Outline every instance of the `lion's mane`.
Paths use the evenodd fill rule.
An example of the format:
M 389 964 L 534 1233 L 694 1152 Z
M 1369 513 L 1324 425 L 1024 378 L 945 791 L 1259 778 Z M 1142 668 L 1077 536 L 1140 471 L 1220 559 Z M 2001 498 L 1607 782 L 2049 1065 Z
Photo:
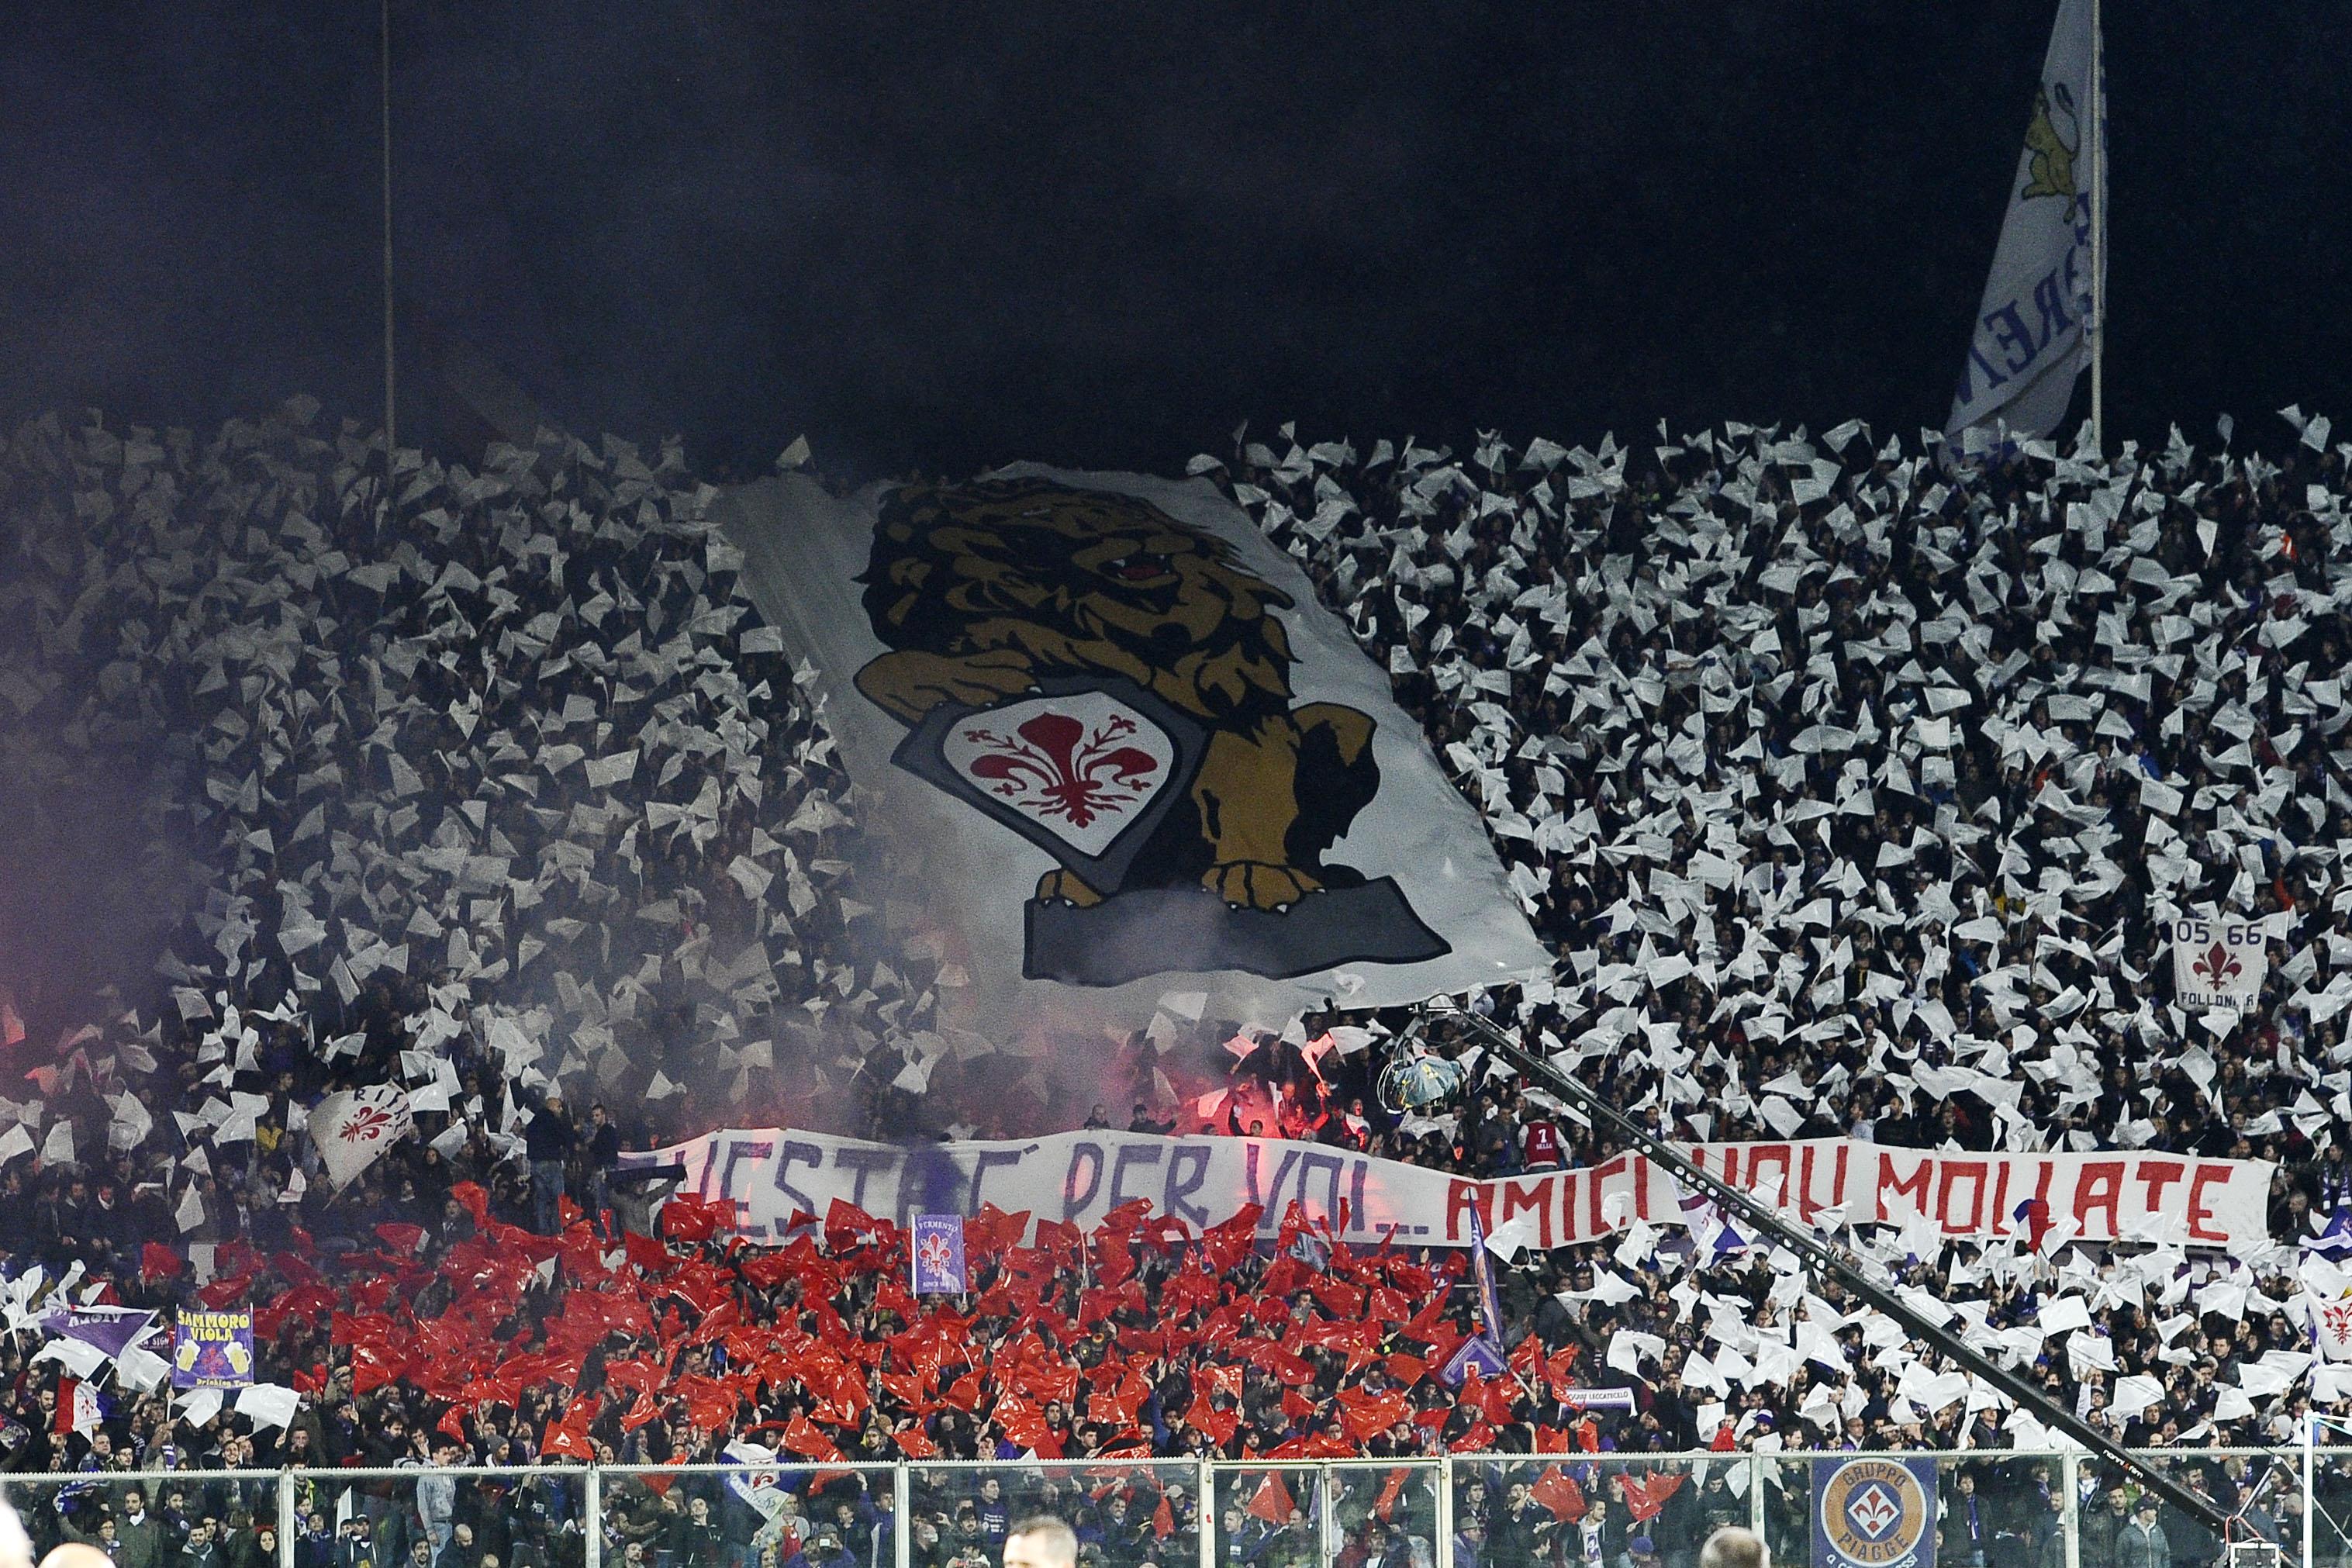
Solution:
M 866 573 L 863 604 L 877 637 L 889 648 L 955 656 L 1015 648 L 1041 673 L 1104 673 L 1125 677 L 1202 718 L 1229 720 L 1288 710 L 1290 653 L 1286 630 L 1271 611 L 1292 605 L 1290 596 L 1231 562 L 1224 543 L 1136 497 L 1072 489 L 1041 478 L 900 486 L 882 504 Z M 1076 552 L 1112 538 L 1160 545 L 1178 580 L 1174 589 L 1134 593 L 1075 563 Z

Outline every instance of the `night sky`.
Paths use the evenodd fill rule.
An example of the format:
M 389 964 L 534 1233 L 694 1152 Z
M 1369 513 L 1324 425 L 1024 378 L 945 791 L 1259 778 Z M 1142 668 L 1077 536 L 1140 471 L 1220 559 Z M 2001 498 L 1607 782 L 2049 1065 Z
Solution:
M 395 141 L 404 354 L 452 337 L 478 346 L 573 428 L 683 434 L 707 468 L 761 468 L 800 431 L 837 471 L 957 470 L 1017 458 L 1170 469 L 1245 419 L 1325 434 L 1643 438 L 1656 422 L 1871 420 L 1879 430 L 1941 423 L 1991 250 L 2055 4 L 1430 5 L 998 5 L 394 0 Z M 338 413 L 379 418 L 375 1 L 167 0 L 19 13 L 0 58 L 0 422 L 94 404 L 130 418 L 198 425 L 308 390 Z M 2221 409 L 2274 445 L 2285 402 L 2352 416 L 2345 13 L 2181 2 L 2107 7 L 2111 100 L 2110 427 L 2159 441 L 2169 420 L 2202 441 Z M 403 435 L 456 439 L 420 395 Z

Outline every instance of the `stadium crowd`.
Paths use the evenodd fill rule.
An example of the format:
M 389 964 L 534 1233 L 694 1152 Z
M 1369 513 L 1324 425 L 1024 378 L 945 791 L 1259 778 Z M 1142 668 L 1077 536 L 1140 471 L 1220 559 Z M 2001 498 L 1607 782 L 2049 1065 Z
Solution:
M 1127 1222 L 1089 1236 L 974 1237 L 989 1273 L 952 1308 L 907 1300 L 886 1224 L 835 1214 L 782 1249 L 745 1246 L 698 1205 L 610 1181 L 612 1155 L 734 1120 L 862 1131 L 1017 1132 L 1132 1102 L 1135 1126 L 1309 1137 L 1486 1174 L 1612 1152 L 1538 1090 L 1486 1069 L 1458 1110 L 1397 1119 L 1370 1091 L 1393 1016 L 1353 1014 L 1202 1024 L 1197 1057 L 1133 1040 L 1097 1081 L 1073 1086 L 953 1026 L 940 999 L 967 979 L 938 947 L 888 938 L 814 684 L 732 588 L 739 565 L 681 452 L 549 437 L 464 468 L 402 452 L 387 506 L 380 449 L 300 402 L 207 437 L 46 418 L 18 429 L 0 467 L 0 758 L 11 828 L 29 843 L 71 837 L 79 779 L 138 780 L 135 860 L 161 915 L 156 985 L 85 994 L 1 973 L 0 1048 L 27 1065 L 0 1106 L 0 1251 L 15 1289 L 0 1369 L 0 1463 L 19 1470 L 558 1458 L 701 1459 L 754 1437 L 802 1460 L 1039 1455 L 1562 1453 L 1598 1489 L 1612 1454 L 1700 1448 L 2037 1447 L 2040 1425 L 1770 1247 L 1699 1247 L 1679 1230 L 1520 1258 L 1502 1281 L 1510 1375 L 1450 1391 L 1434 1372 L 1473 1327 L 1453 1254 L 1350 1257 L 1307 1233 L 1254 1248 Z M 2276 1162 L 2272 1247 L 2251 1257 L 1853 1236 L 1856 1247 L 2078 1410 L 2135 1445 L 2293 1441 L 2305 1411 L 2352 1391 L 2313 1349 L 2312 1315 L 2348 1289 L 2329 1242 L 2352 1204 L 2352 930 L 2343 757 L 2347 452 L 2296 412 L 2284 452 L 2023 450 L 1969 474 L 1849 424 L 1819 437 L 1735 426 L 1631 450 L 1247 443 L 1192 467 L 1242 504 L 1347 618 L 1484 816 L 1558 968 L 1551 982 L 1473 1000 L 1662 1131 L 1696 1139 L 1838 1134 L 1970 1149 L 2160 1148 Z M 119 1366 L 93 1423 L 41 1347 L 40 1295 L 70 1276 L 74 1295 L 131 1305 L 254 1304 L 264 1378 L 296 1393 L 295 1411 L 179 1413 Z M 2170 1002 L 2168 921 L 2219 913 L 2265 922 L 2271 962 L 2255 1010 L 2188 1016 Z M 331 1090 L 398 1083 L 417 1132 L 339 1194 L 323 1179 L 306 1119 Z M 1632 1415 L 1588 1416 L 1561 1389 L 1630 1386 Z M 653 1542 L 697 1489 L 649 1490 Z M 1490 1542 L 1535 1538 L 1492 1515 L 1500 1485 L 1475 1510 Z M 832 1539 L 874 1529 L 865 1488 Z

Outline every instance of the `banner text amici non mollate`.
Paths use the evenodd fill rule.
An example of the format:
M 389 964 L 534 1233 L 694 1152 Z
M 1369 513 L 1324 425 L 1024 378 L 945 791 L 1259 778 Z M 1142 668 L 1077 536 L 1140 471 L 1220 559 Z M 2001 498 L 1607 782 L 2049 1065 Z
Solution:
M 626 1160 L 686 1165 L 689 1191 L 735 1202 L 740 1227 L 752 1239 L 784 1235 L 798 1214 L 822 1219 L 835 1199 L 904 1225 L 917 1213 L 977 1214 L 982 1205 L 1089 1226 L 1132 1200 L 1199 1227 L 1220 1223 L 1255 1203 L 1270 1234 L 1292 1202 L 1349 1242 L 1456 1247 L 1471 1245 L 1466 1215 L 1475 1209 L 1489 1231 L 1527 1215 L 1534 1246 L 1551 1248 L 1615 1235 L 1632 1219 L 1678 1225 L 1680 1188 L 1671 1174 L 1640 1156 L 1620 1156 L 1594 1167 L 1479 1181 L 1313 1143 L 1215 1136 L 1171 1137 L 1096 1130 L 1022 1140 L 900 1146 L 788 1130 L 729 1130 Z M 2025 1239 L 2031 1227 L 2019 1215 L 2038 1199 L 2055 1240 L 2146 1240 L 2242 1252 L 2266 1244 L 2270 1163 L 2149 1152 L 2015 1154 L 1921 1151 L 1847 1139 L 1695 1145 L 1690 1152 L 1705 1169 L 1744 1189 L 1773 1195 L 1796 1217 L 1809 1223 L 1901 1223 L 1923 1215 L 1951 1238 Z

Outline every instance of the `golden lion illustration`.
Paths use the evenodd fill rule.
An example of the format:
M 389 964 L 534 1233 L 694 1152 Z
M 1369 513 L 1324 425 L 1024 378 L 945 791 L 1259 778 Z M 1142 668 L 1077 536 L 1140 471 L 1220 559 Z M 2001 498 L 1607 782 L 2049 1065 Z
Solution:
M 1321 858 L 1379 789 L 1369 715 L 1329 701 L 1293 707 L 1291 647 L 1276 611 L 1292 606 L 1289 596 L 1229 561 L 1225 544 L 1139 499 L 1028 478 L 901 487 L 885 500 L 865 576 L 865 609 L 887 652 L 866 664 L 855 679 L 863 695 L 911 725 L 941 703 L 985 707 L 1055 676 L 1125 678 L 1201 724 L 1207 736 L 1195 780 L 1152 831 L 1118 887 L 1094 887 L 1066 868 L 1041 878 L 1035 897 L 1086 907 L 1129 889 L 1201 886 L 1234 908 L 1281 910 L 1326 888 L 1360 885 L 1361 874 Z
M 2025 139 L 2029 153 L 2029 182 L 2021 193 L 2021 197 L 2063 196 L 2067 204 L 2065 218 L 2071 222 L 2078 201 L 2074 165 L 2078 148 L 2067 144 L 2053 121 L 2050 94 L 2044 89 L 2037 91 L 2034 110 Z

